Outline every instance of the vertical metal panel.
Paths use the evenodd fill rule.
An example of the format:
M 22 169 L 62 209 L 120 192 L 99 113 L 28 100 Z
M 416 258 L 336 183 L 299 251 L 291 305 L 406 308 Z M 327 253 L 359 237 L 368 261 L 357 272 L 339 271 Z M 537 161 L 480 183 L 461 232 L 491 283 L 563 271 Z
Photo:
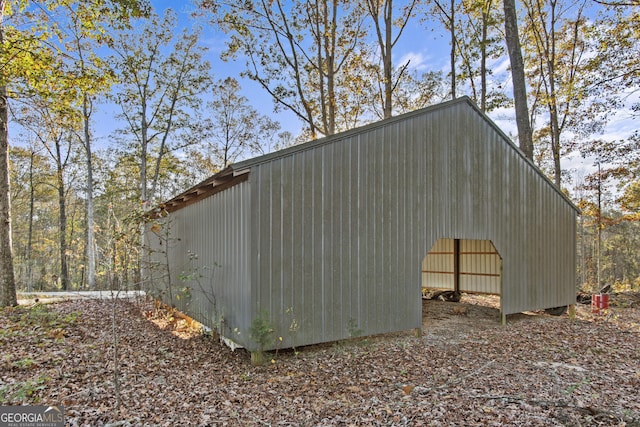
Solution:
M 502 261 L 490 240 L 465 240 L 461 241 L 460 255 L 461 271 L 461 278 L 460 291 L 470 292 L 494 294 L 500 294 L 501 265 Z
M 453 239 L 438 239 L 423 260 L 422 265 L 422 288 L 454 290 L 454 281 L 453 272 L 454 268 L 453 253 Z
M 151 285 L 164 302 L 175 305 L 179 309 L 212 329 L 219 329 L 222 334 L 241 344 L 245 337 L 233 331 L 246 330 L 252 315 L 249 270 L 250 261 L 249 252 L 249 219 L 250 187 L 247 181 L 170 214 L 167 217 L 154 221 L 169 238 L 160 239 L 157 233 L 147 232 L 149 244 L 157 251 L 152 255 L 156 262 L 155 270 L 161 270 Z M 167 260 L 170 273 L 170 277 L 165 277 Z M 173 301 L 168 298 L 170 285 Z
M 269 257 L 281 265 L 289 263 L 273 249 L 287 244 L 298 249 L 292 256 L 294 266 L 312 261 L 311 283 L 303 284 L 310 297 L 301 306 L 310 310 L 293 308 L 298 317 L 297 323 L 308 328 L 295 337 L 307 343 L 335 340 L 362 333 L 368 334 L 413 328 L 420 325 L 420 288 L 416 285 L 415 272 L 419 272 L 420 262 L 406 256 L 407 227 L 403 224 L 414 209 L 404 203 L 406 183 L 406 157 L 398 158 L 397 149 L 401 131 L 396 123 L 395 127 L 374 129 L 371 135 L 358 135 L 326 145 L 312 151 L 302 151 L 282 159 L 252 167 L 250 180 L 257 190 L 253 196 L 270 193 L 273 198 L 259 202 L 269 212 L 282 209 L 290 210 L 291 220 L 300 222 L 300 228 L 313 230 L 310 234 L 281 234 L 274 228 L 260 230 L 257 246 L 260 258 Z M 285 200 L 296 180 L 280 181 L 281 190 L 269 189 L 263 167 L 280 170 L 283 175 L 288 175 L 291 165 L 300 161 L 305 163 L 304 173 L 296 177 L 302 182 L 308 202 L 300 205 Z M 285 308 L 273 303 L 278 291 L 260 292 L 260 305 L 271 307 L 271 315 L 280 330 L 285 330 L 290 323 Z M 255 276 L 257 290 L 272 282 L 280 268 L 266 265 Z M 285 336 L 283 345 L 289 345 Z
M 420 327 L 421 323 L 420 291 L 426 262 L 428 268 L 448 268 L 445 260 L 424 260 L 430 248 L 455 239 L 472 242 L 468 252 L 483 252 L 489 240 L 502 257 L 502 289 L 491 279 L 471 285 L 483 292 L 501 292 L 501 307 L 504 314 L 573 303 L 576 210 L 470 101 L 465 98 L 238 164 L 235 170 L 250 169 L 250 180 L 170 214 L 176 244 L 170 248 L 173 282 L 179 281 L 180 271 L 193 271 L 188 252 L 198 254 L 197 270 L 219 263 L 213 281 L 209 274 L 188 283 L 195 290 L 199 282 L 214 283 L 228 333 L 237 341 L 251 349 L 256 346 L 248 338 L 248 328 L 254 318 L 263 312 L 269 315 L 277 335 L 284 339 L 274 346 L 288 347 L 342 339 L 357 334 L 374 334 Z M 462 268 L 492 275 L 499 266 L 494 255 L 470 255 L 461 259 Z M 184 309 L 213 324 L 210 301 L 194 293 Z
M 333 137 L 314 145 L 252 163 L 250 181 L 255 188 L 254 201 L 267 216 L 280 219 L 269 227 L 262 218 L 256 248 L 260 260 L 271 259 L 270 263 L 261 262 L 253 285 L 261 306 L 268 307 L 275 322 L 284 330 L 289 324 L 285 306 L 276 301 L 284 291 L 276 287 L 285 285 L 282 277 L 299 270 L 305 271 L 295 286 L 305 298 L 291 299 L 305 343 L 328 341 L 344 338 L 358 329 L 371 334 L 420 326 L 419 292 L 425 256 L 437 239 L 462 239 L 470 245 L 484 245 L 475 251 L 482 252 L 491 240 L 502 257 L 502 309 L 506 314 L 547 306 L 569 304 L 574 272 L 571 266 L 556 261 L 565 254 L 570 258 L 576 238 L 564 230 L 574 228 L 576 211 L 518 151 L 496 127 L 466 101 L 458 101 Z M 500 256 L 487 254 L 463 256 L 462 265 L 485 277 L 463 285 L 477 292 L 500 293 L 499 279 Z M 297 223 L 289 233 L 282 233 L 283 221 Z M 301 202 L 289 198 L 296 188 L 302 189 Z M 297 249 L 284 258 L 281 247 Z

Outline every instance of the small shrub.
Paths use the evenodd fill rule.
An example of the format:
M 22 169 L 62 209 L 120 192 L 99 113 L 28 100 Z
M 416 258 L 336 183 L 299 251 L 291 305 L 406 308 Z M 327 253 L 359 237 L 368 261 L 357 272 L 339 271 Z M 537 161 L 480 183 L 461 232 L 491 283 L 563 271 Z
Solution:
M 12 362 L 11 365 L 16 368 L 26 370 L 31 368 L 35 366 L 36 364 L 35 360 L 29 357 L 28 357 Z
M 13 384 L 0 387 L 0 400 L 3 404 L 14 403 L 20 403 L 29 399 L 37 392 L 46 388 L 45 383 L 50 379 L 42 375 L 40 375 L 32 380 L 28 380 L 24 382 L 18 382 Z M 34 402 L 38 402 L 36 398 Z
M 362 335 L 364 332 L 359 326 L 357 320 L 353 318 L 348 319 L 347 330 L 351 338 L 356 338 Z
M 258 351 L 252 355 L 252 362 L 257 365 L 264 363 L 264 349 L 274 341 L 274 330 L 269 319 L 268 313 L 264 312 L 253 320 L 249 330 L 249 338 L 258 345 Z

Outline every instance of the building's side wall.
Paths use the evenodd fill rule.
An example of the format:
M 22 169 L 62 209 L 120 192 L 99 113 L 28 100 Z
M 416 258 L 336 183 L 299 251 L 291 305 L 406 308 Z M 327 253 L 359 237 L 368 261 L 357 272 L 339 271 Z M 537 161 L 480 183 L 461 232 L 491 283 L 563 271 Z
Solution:
M 249 277 L 249 235 L 250 183 L 244 182 L 170 214 L 166 217 L 155 220 L 147 225 L 147 239 L 153 262 L 145 268 L 154 293 L 166 303 L 172 303 L 179 309 L 208 327 L 219 331 L 225 336 L 242 345 L 246 344 L 247 336 L 239 332 L 248 329 L 252 313 Z
M 413 167 L 404 124 L 395 124 L 294 154 L 252 167 L 250 177 L 255 205 L 252 234 L 256 238 L 254 258 L 259 261 L 252 277 L 258 310 L 266 312 L 274 319 L 277 334 L 283 337 L 282 347 L 338 340 L 354 336 L 417 328 L 421 325 L 420 257 L 415 256 L 417 246 L 422 239 L 419 235 L 425 226 L 419 215 L 425 204 L 415 194 L 409 182 L 419 178 L 419 171 Z M 298 326 L 294 332 L 289 329 L 292 323 Z
M 256 261 L 252 271 L 253 310 L 268 314 L 273 321 L 277 345 L 284 347 L 336 340 L 359 334 L 373 334 L 415 328 L 421 326 L 421 262 L 438 238 L 491 240 L 503 259 L 502 309 L 505 314 L 572 303 L 574 294 L 575 238 L 575 210 L 506 141 L 506 137 L 466 102 L 453 102 L 420 114 L 409 115 L 334 138 L 326 143 L 251 165 L 252 205 L 252 259 Z
M 505 136 L 487 120 L 482 120 L 478 112 L 464 103 L 450 105 L 450 109 L 441 109 L 428 116 L 427 130 L 426 179 L 429 184 L 425 195 L 430 201 L 428 219 L 431 232 L 426 234 L 428 241 L 444 238 L 491 240 L 502 259 L 502 309 L 504 314 L 571 304 L 575 301 L 575 268 L 576 210 L 556 191 L 555 187 L 524 159 L 519 151 L 509 146 Z

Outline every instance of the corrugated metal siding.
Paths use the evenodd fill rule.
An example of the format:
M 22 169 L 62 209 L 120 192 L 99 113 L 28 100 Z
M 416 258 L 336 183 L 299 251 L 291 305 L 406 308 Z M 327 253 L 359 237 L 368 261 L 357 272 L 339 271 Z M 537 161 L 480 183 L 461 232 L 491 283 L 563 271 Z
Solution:
M 410 223 L 413 207 L 407 204 L 408 195 L 406 182 L 405 159 L 391 154 L 391 149 L 401 148 L 401 125 L 388 128 L 379 128 L 368 138 L 358 136 L 308 151 L 304 151 L 252 168 L 250 181 L 255 189 L 255 228 L 252 234 L 256 240 L 256 257 L 260 261 L 252 277 L 260 310 L 266 310 L 272 315 L 280 330 L 286 331 L 291 321 L 291 310 L 300 328 L 295 339 L 306 344 L 336 340 L 362 333 L 370 334 L 420 327 L 420 290 L 412 274 L 420 269 L 420 260 L 408 258 L 406 246 L 411 242 Z M 285 336 L 283 345 L 292 344 L 291 338 Z
M 421 327 L 421 292 L 423 261 L 434 244 L 451 239 L 466 241 L 491 241 L 502 258 L 502 312 L 507 314 L 574 303 L 576 210 L 468 99 L 461 99 L 231 166 L 234 171 L 250 169 L 249 180 L 170 213 L 172 240 L 169 257 L 173 284 L 191 287 L 191 297 L 177 302 L 180 308 L 212 327 L 223 317 L 223 331 L 235 341 L 255 351 L 248 330 L 255 317 L 267 313 L 274 327 L 274 347 L 288 347 L 337 340 L 360 334 L 366 335 Z M 496 259 L 486 257 L 464 262 L 478 272 L 494 272 Z M 215 316 L 206 289 L 214 288 L 220 311 Z M 495 292 L 495 283 L 472 285 Z M 160 251 L 154 255 L 159 266 L 163 262 Z M 196 270 L 202 275 L 180 280 Z M 189 253 L 199 256 L 190 262 Z
M 501 280 L 501 258 L 489 240 L 461 240 L 460 245 L 460 290 L 464 292 L 469 292 L 495 294 L 500 294 Z
M 252 272 L 252 289 L 258 309 L 268 312 L 280 331 L 286 331 L 293 316 L 299 325 L 294 342 L 285 337 L 282 346 L 306 344 L 341 339 L 358 330 L 367 335 L 421 326 L 420 291 L 422 259 L 438 239 L 491 240 L 503 258 L 502 309 L 505 314 L 573 303 L 576 211 L 509 142 L 508 138 L 466 101 L 458 101 L 370 126 L 281 154 L 243 163 L 238 168 L 250 167 L 254 207 L 252 225 L 253 257 L 259 261 Z
M 454 290 L 454 260 L 453 256 L 454 252 L 454 239 L 438 239 L 423 260 L 422 267 L 422 288 L 432 289 Z
M 249 238 L 250 186 L 247 181 L 192 205 L 176 211 L 154 222 L 163 228 L 162 234 L 169 232 L 169 238 L 158 239 L 157 233 L 147 232 L 149 244 L 156 250 L 155 279 L 151 285 L 158 291 L 163 291 L 162 300 L 170 304 L 167 289 L 165 252 L 167 247 L 173 295 L 173 303 L 179 309 L 212 329 L 220 329 L 222 334 L 243 345 L 249 340 L 246 334 L 238 334 L 233 330 L 244 331 L 248 329 L 252 313 L 249 274 Z

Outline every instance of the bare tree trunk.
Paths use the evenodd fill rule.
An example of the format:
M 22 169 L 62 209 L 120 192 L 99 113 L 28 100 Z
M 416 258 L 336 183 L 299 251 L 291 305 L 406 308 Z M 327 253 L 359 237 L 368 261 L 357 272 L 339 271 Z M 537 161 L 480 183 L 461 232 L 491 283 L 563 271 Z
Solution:
M 13 265 L 10 205 L 9 155 L 8 136 L 8 102 L 6 86 L 0 86 L 0 285 L 2 292 L 2 297 L 1 306 L 13 306 L 17 305 L 17 300 L 15 279 Z M 1 26 L 0 29 L 0 43 L 3 43 L 3 34 Z
M 449 30 L 450 34 L 450 57 L 451 79 L 450 83 L 452 100 L 456 98 L 456 46 L 455 19 L 455 0 L 450 0 L 450 6 L 448 12 L 443 4 L 439 0 L 435 0 L 434 3 L 439 10 L 443 17 L 442 20 L 445 25 Z
M 545 74 L 549 77 L 544 80 L 544 86 L 546 90 L 546 97 L 545 101 L 549 111 L 549 128 L 551 144 L 551 150 L 554 167 L 554 179 L 557 187 L 561 189 L 560 147 L 560 130 L 558 117 L 556 83 L 557 78 L 555 65 L 556 61 L 556 44 L 555 39 L 556 31 L 555 27 L 556 21 L 556 13 L 555 2 L 551 1 L 550 4 L 549 28 L 547 31 L 545 20 L 542 14 L 542 10 L 537 11 L 540 15 L 540 26 L 543 31 L 535 31 L 538 45 L 543 49 L 539 48 L 540 62 L 540 72 L 543 77 Z M 530 16 L 534 11 L 529 11 Z
M 524 64 L 519 37 L 517 16 L 515 0 L 503 0 L 505 20 L 505 30 L 506 42 L 509 54 L 512 76 L 516 117 L 516 121 L 518 130 L 519 146 L 527 158 L 533 161 L 533 142 L 532 131 L 529 119 Z
M 402 15 L 394 20 L 393 13 L 393 0 L 367 0 L 366 5 L 367 11 L 373 22 L 383 67 L 382 74 L 383 83 L 382 94 L 380 95 L 384 119 L 392 117 L 393 111 L 393 93 L 402 75 L 402 70 L 396 80 L 393 79 L 393 60 L 392 58 L 393 48 L 402 34 L 409 20 L 418 1 L 412 0 L 405 5 L 406 9 Z M 394 39 L 393 32 L 394 26 L 398 28 L 398 32 Z M 380 20 L 382 14 L 382 26 Z
M 480 74 L 481 78 L 481 92 L 480 99 L 481 97 L 480 107 L 483 112 L 486 112 L 487 90 L 487 69 L 486 65 L 487 61 L 487 48 L 488 28 L 488 24 L 491 7 L 491 0 L 483 6 L 482 13 L 482 21 L 481 44 L 480 48 L 481 54 Z
M 336 132 L 336 95 L 335 91 L 336 67 L 335 65 L 337 36 L 335 31 L 332 31 L 330 35 L 326 34 L 325 50 L 327 58 L 328 69 L 327 82 L 329 114 L 329 126 L 328 131 L 331 136 Z M 337 28 L 338 3 L 337 1 L 332 3 L 332 12 L 331 21 L 328 28 Z M 323 8 L 327 9 L 326 4 Z
M 337 5 L 338 1 L 331 1 L 330 7 L 327 1 L 316 1 L 313 5 L 317 18 L 314 23 L 315 29 L 315 42 L 317 55 L 315 67 L 316 67 L 318 74 L 316 83 L 320 93 L 320 109 L 322 114 L 323 134 L 332 136 L 335 132 L 335 114 L 336 107 L 335 88 L 336 66 L 335 68 L 336 52 Z
M 392 117 L 392 94 L 394 85 L 392 73 L 393 72 L 392 55 L 393 39 L 392 41 L 393 20 L 392 16 L 393 10 L 393 5 L 392 0 L 387 0 L 384 5 L 384 16 L 385 36 L 383 62 L 384 82 L 384 96 L 383 114 L 384 119 Z
M 113 371 L 113 376 L 115 400 L 115 408 L 116 413 L 120 409 L 121 403 L 121 395 L 119 363 L 119 351 L 117 327 L 117 317 L 118 298 L 120 291 L 119 287 L 113 296 L 112 307 L 112 329 L 113 361 L 114 366 Z M 110 286 L 112 290 L 114 288 Z
M 142 211 L 145 212 L 149 210 L 151 206 L 150 196 L 148 192 L 147 171 L 147 158 L 149 142 L 148 137 L 148 126 L 146 116 L 146 101 L 142 107 L 141 122 L 141 141 L 140 174 L 140 191 L 142 206 Z M 142 267 L 146 243 L 145 232 L 145 223 L 143 219 L 139 224 L 140 240 L 140 245 L 137 258 L 137 264 L 134 276 L 134 280 L 137 290 L 142 282 Z
M 601 212 L 602 204 L 602 180 L 601 163 L 598 159 L 598 169 L 597 192 L 597 245 L 596 249 L 597 253 L 597 260 L 596 283 L 596 291 L 602 290 L 601 273 L 602 270 L 601 265 L 601 259 L 602 237 L 602 210 Z
M 15 278 L 13 266 L 12 237 L 11 232 L 10 197 L 9 154 L 8 135 L 8 99 L 6 86 L 2 85 L 0 88 L 0 276 L 1 306 L 13 306 L 17 305 L 17 300 Z M 0 0 L 0 45 L 4 45 L 3 21 L 6 2 L 4 0 Z
M 559 190 L 561 187 L 562 175 L 561 162 L 561 142 L 560 140 L 561 134 L 558 117 L 558 112 L 554 104 L 550 112 L 551 124 L 550 122 L 551 132 L 551 144 L 554 167 L 554 181 Z M 553 102 L 556 102 L 554 98 Z
M 30 196 L 30 210 L 27 241 L 26 256 L 26 269 L 27 291 L 32 292 L 32 259 L 33 229 L 34 206 L 35 200 L 34 175 L 33 169 L 35 153 L 33 149 L 31 149 L 30 158 L 29 178 Z
M 456 99 L 456 47 L 455 19 L 455 0 L 451 0 L 450 9 L 450 26 L 451 48 L 450 56 L 451 68 L 451 87 L 452 99 Z
M 87 282 L 88 288 L 92 290 L 96 288 L 95 278 L 96 268 L 95 240 L 94 231 L 94 212 L 93 189 L 93 174 L 92 161 L 91 136 L 89 126 L 90 108 L 88 96 L 85 93 L 83 103 L 84 133 L 84 143 L 86 155 L 87 178 L 86 189 L 86 242 L 85 246 L 86 254 L 86 262 Z
M 69 275 L 67 259 L 67 218 L 65 192 L 64 177 L 63 173 L 64 169 L 61 159 L 61 150 L 60 141 L 56 139 L 57 171 L 58 203 L 59 203 L 59 223 L 60 275 L 62 290 L 69 290 Z

